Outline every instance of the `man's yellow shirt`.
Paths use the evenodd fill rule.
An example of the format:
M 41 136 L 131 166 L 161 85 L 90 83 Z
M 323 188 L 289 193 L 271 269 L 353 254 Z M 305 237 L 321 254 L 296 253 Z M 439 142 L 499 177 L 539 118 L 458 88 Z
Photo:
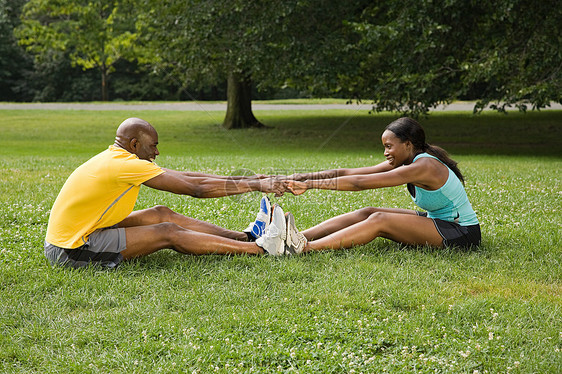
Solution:
M 76 248 L 86 243 L 89 235 L 97 229 L 113 226 L 126 218 L 133 210 L 137 199 L 141 184 L 163 173 L 162 169 L 154 163 L 141 159 L 125 150 L 112 145 L 106 150 L 95 156 L 80 166 L 70 175 L 60 192 L 51 210 L 46 237 L 47 242 L 56 246 L 69 249 Z

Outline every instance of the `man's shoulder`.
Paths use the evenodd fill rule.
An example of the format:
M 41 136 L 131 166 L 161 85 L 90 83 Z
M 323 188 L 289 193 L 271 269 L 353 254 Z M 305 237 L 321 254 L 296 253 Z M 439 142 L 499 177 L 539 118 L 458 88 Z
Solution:
M 117 147 L 113 145 L 111 145 L 103 152 L 99 154 L 105 154 L 110 157 L 115 158 L 126 160 L 139 160 L 137 156 L 122 148 Z
M 121 179 L 129 180 L 136 184 L 139 179 L 143 181 L 148 177 L 153 177 L 164 172 L 161 167 L 150 161 L 140 159 L 135 155 L 121 148 L 110 145 L 107 149 L 95 156 L 83 165 L 85 169 L 98 175 L 105 175 L 108 177 L 112 176 Z
M 124 149 L 110 145 L 109 148 L 99 154 L 98 154 L 100 162 L 105 163 L 108 167 L 131 168 L 152 168 L 152 163 L 148 161 L 139 159 L 136 155 L 131 153 Z

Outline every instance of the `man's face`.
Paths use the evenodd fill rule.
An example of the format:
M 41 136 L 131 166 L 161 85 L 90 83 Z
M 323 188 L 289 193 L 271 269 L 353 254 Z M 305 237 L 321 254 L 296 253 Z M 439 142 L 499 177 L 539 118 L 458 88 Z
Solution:
M 155 131 L 150 133 L 141 133 L 134 147 L 135 149 L 135 154 L 141 159 L 153 162 L 159 153 L 157 148 L 158 142 L 158 135 Z

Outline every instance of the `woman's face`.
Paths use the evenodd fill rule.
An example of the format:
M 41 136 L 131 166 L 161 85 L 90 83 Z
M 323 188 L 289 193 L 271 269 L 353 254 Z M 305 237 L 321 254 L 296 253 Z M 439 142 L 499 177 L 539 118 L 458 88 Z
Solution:
M 382 143 L 384 147 L 384 155 L 390 165 L 394 167 L 397 167 L 402 165 L 411 163 L 413 159 L 413 146 L 410 141 L 402 142 L 393 132 L 389 130 L 385 130 L 382 135 Z

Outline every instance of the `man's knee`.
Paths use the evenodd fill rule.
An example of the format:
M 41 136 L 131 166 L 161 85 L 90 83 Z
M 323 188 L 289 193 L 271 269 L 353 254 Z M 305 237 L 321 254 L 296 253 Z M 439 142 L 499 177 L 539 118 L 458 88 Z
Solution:
M 170 222 L 163 222 L 155 225 L 159 232 L 161 232 L 167 234 L 167 236 L 171 236 L 179 231 L 185 230 L 185 229 L 178 225 L 174 223 Z
M 177 244 L 178 238 L 180 237 L 179 233 L 187 231 L 187 230 L 180 226 L 174 223 L 170 222 L 162 222 L 155 225 L 154 226 L 158 234 L 161 239 L 166 241 L 169 245 L 173 245 Z
M 163 223 L 165 222 L 169 222 L 171 219 L 172 215 L 177 214 L 172 210 L 166 206 L 162 205 L 158 205 L 149 209 L 149 210 L 152 214 L 158 218 L 158 221 Z

